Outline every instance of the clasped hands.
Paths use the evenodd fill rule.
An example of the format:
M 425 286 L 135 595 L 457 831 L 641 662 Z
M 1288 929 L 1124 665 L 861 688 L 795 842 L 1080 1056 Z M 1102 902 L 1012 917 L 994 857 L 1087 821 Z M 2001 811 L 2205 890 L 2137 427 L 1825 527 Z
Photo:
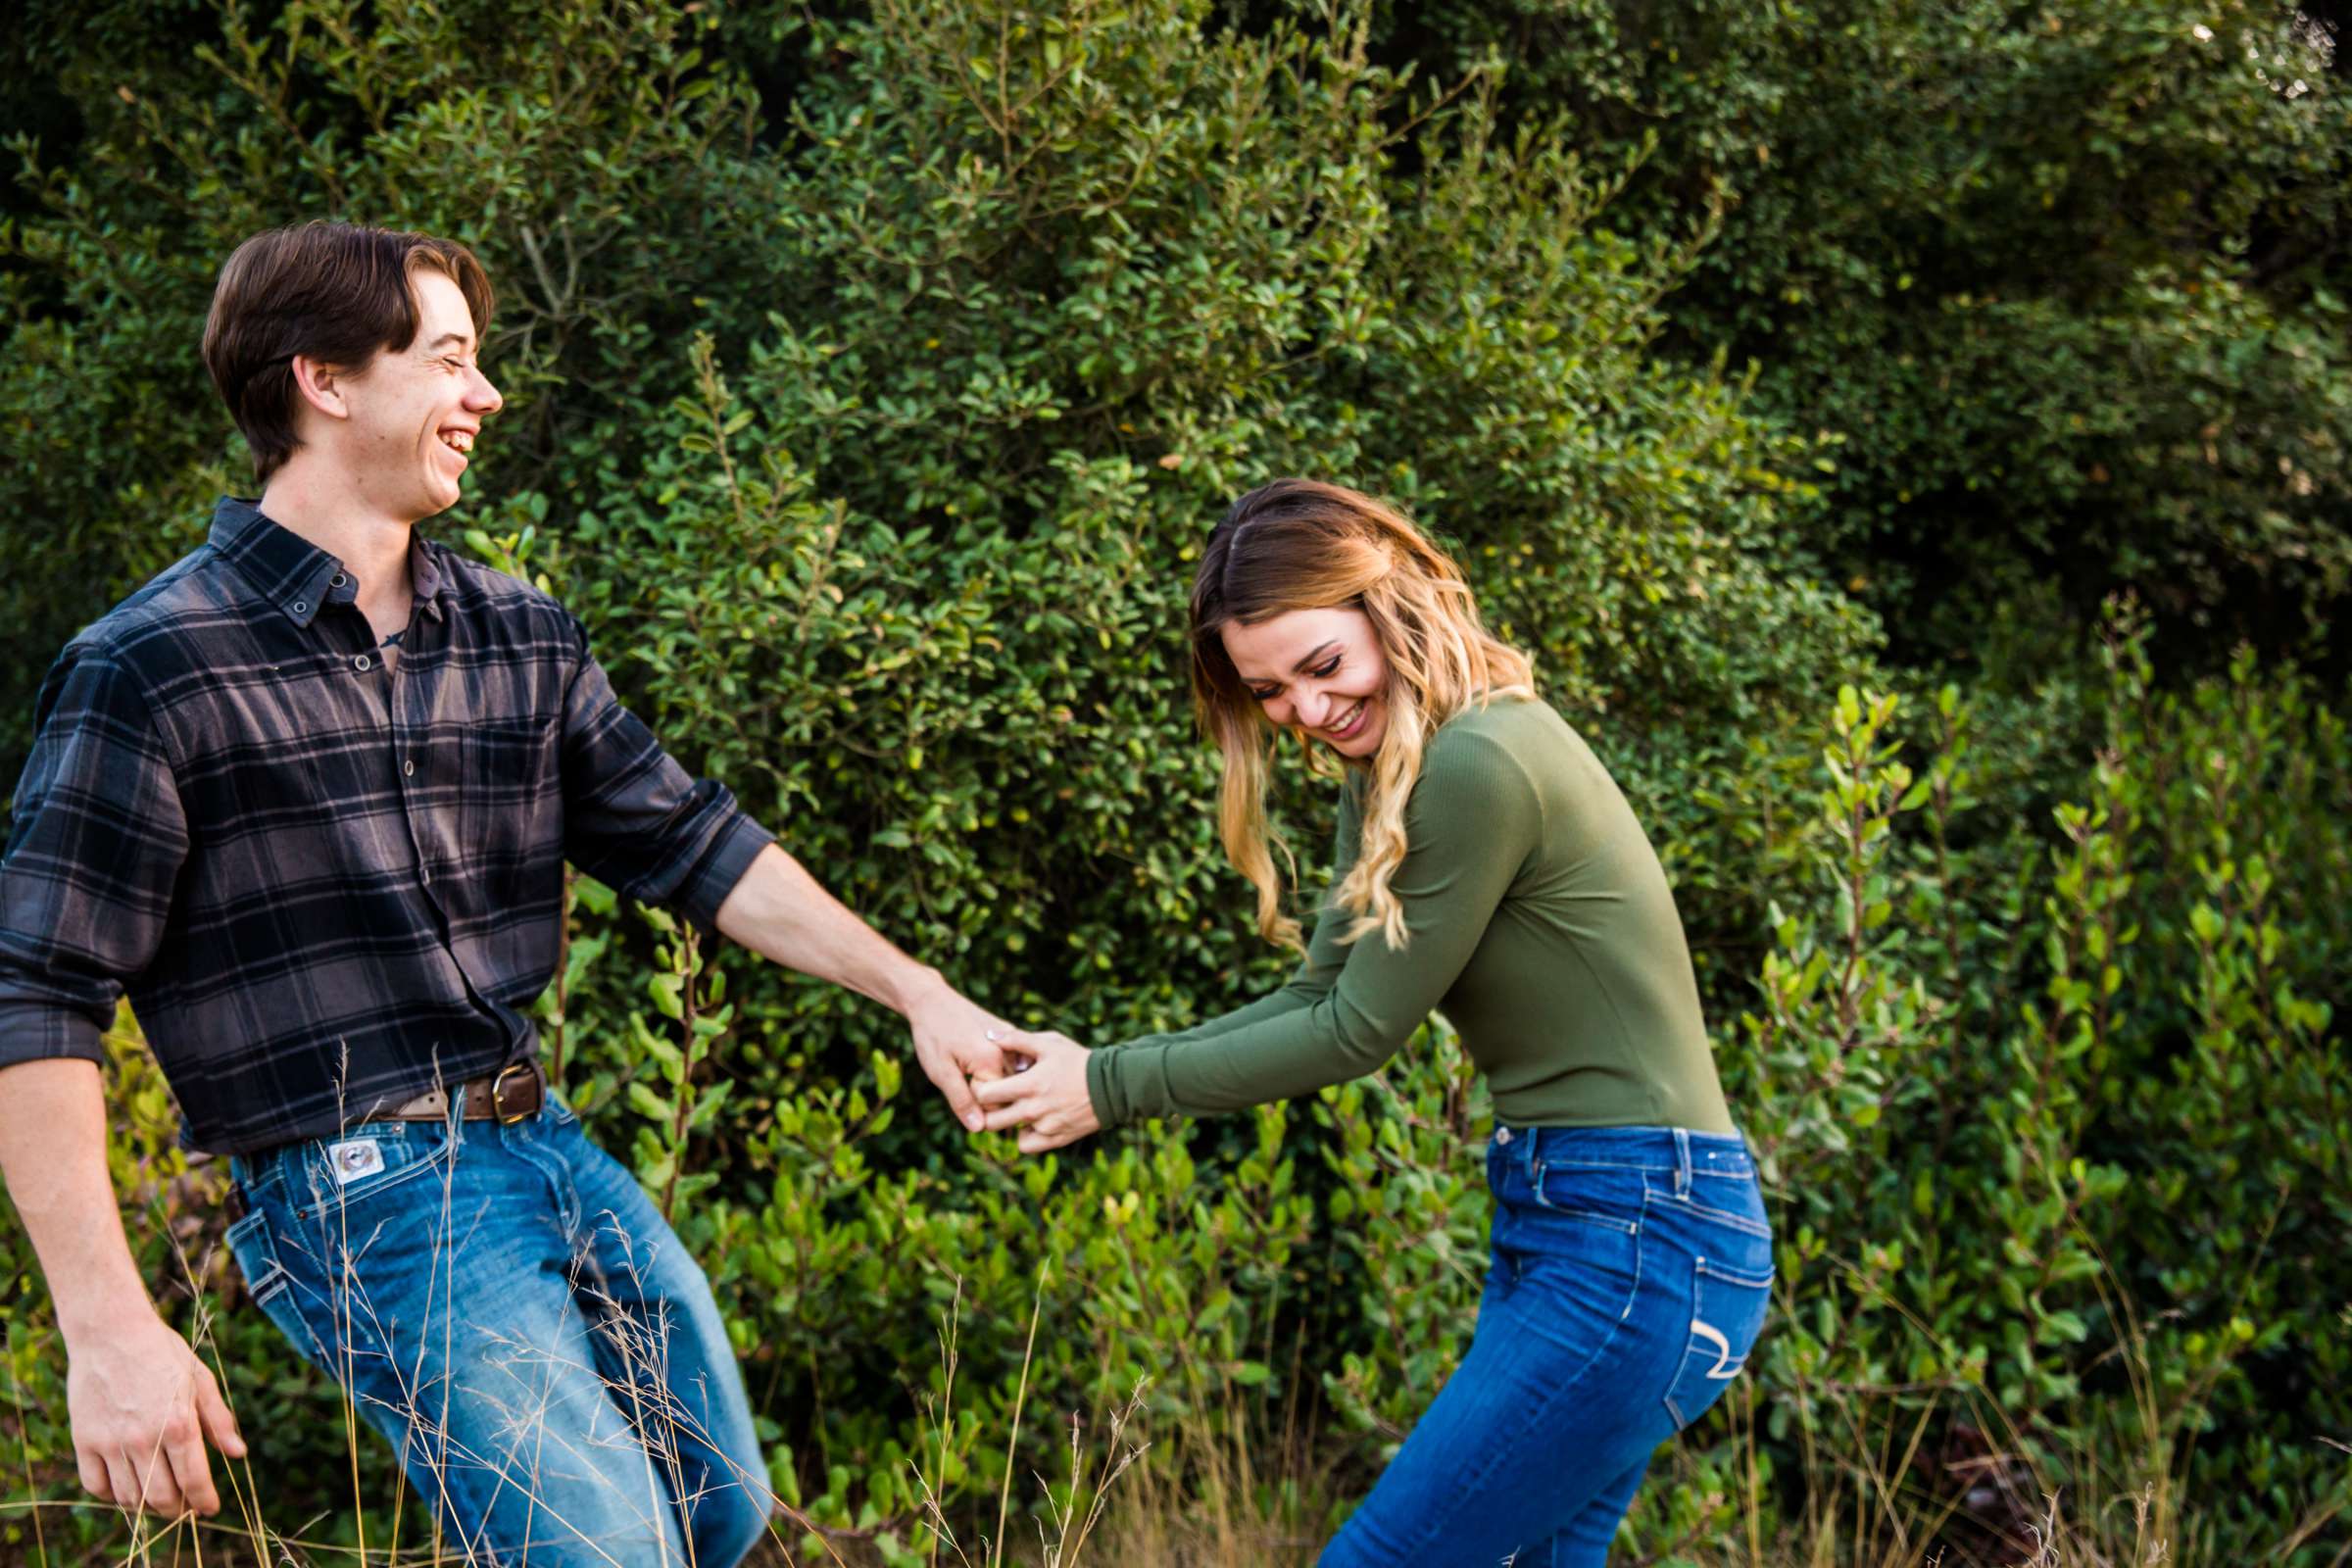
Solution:
M 1021 1031 L 959 995 L 934 975 L 907 1014 L 919 1065 L 968 1131 L 1019 1129 L 1018 1148 L 1023 1154 L 1043 1153 L 1100 1130 L 1087 1085 L 1088 1049 L 1061 1033 Z
M 1013 1064 L 1010 1074 L 975 1085 L 974 1094 L 986 1108 L 985 1123 L 989 1130 L 1019 1129 L 1018 1148 L 1022 1154 L 1044 1153 L 1101 1130 L 1088 1086 L 1088 1049 L 1061 1033 L 1003 1029 L 990 1031 L 990 1039 L 1001 1046 Z

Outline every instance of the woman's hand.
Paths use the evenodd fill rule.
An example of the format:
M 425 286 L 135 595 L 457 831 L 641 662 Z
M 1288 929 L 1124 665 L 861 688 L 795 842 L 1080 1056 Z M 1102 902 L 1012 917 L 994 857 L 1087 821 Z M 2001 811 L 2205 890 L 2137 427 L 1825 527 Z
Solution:
M 1043 1153 L 1100 1130 L 1087 1083 L 1088 1049 L 1060 1033 L 997 1030 L 989 1037 L 1016 1058 L 1025 1058 L 1028 1065 L 993 1082 L 975 1083 L 974 1092 L 985 1110 L 987 1129 L 1021 1128 L 1017 1146 L 1023 1154 Z

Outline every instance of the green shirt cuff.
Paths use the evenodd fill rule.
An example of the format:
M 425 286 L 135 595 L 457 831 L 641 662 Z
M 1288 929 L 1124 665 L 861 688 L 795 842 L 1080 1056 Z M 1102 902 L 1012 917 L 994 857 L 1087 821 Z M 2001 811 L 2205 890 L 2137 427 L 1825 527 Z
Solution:
M 1098 1123 L 1104 1130 L 1123 1124 L 1126 1119 L 1124 1098 L 1119 1091 L 1115 1061 L 1120 1047 L 1101 1047 L 1090 1053 L 1087 1061 L 1087 1084 L 1091 1104 Z
M 1170 1047 L 1165 1036 L 1152 1036 L 1095 1050 L 1088 1059 L 1088 1090 L 1098 1120 L 1104 1128 L 1176 1114 L 1168 1088 L 1165 1065 Z

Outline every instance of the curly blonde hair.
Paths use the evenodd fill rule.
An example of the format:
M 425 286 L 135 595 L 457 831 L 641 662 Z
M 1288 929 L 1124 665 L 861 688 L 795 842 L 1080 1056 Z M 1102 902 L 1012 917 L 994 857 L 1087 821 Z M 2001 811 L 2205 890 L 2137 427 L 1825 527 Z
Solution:
M 1192 683 L 1200 724 L 1221 753 L 1220 833 L 1228 855 L 1256 890 L 1258 928 L 1269 940 L 1299 947 L 1300 924 L 1285 914 L 1264 805 L 1274 728 L 1235 668 L 1221 635 L 1227 623 L 1255 624 L 1298 610 L 1346 608 L 1366 615 L 1388 666 L 1388 727 L 1367 770 L 1359 855 L 1334 901 L 1357 916 L 1347 942 L 1380 930 L 1393 950 L 1407 944 L 1403 908 L 1390 882 L 1406 854 L 1405 808 L 1431 735 L 1457 712 L 1500 694 L 1534 694 L 1531 660 L 1487 632 L 1459 566 L 1398 511 L 1353 489 L 1302 478 L 1283 478 L 1242 496 L 1213 530 L 1197 571 L 1191 602 Z

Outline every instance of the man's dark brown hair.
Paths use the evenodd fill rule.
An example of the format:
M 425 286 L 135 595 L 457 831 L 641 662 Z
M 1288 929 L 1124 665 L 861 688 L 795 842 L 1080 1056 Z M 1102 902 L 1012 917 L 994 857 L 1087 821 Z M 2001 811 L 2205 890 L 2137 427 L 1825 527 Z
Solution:
M 494 303 L 493 289 L 479 261 L 464 245 L 422 234 L 327 221 L 316 221 L 258 233 L 239 246 L 221 270 L 204 334 L 203 355 L 212 378 L 251 447 L 258 479 L 266 481 L 300 445 L 295 422 L 297 388 L 290 362 L 298 354 L 339 368 L 359 369 L 380 350 L 403 348 L 414 340 L 419 318 L 410 274 L 421 270 L 441 272 L 457 284 L 471 311 L 477 335 L 487 336 Z

